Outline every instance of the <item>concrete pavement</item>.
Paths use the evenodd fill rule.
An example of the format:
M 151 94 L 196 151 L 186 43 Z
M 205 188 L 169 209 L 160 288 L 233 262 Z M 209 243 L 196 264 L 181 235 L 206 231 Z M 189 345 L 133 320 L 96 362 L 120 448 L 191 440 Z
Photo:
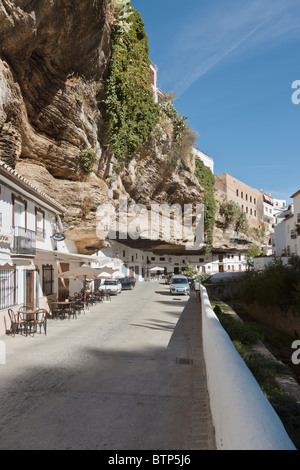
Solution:
M 48 325 L 48 335 L 2 337 L 6 347 L 6 365 L 0 365 L 0 449 L 15 449 L 162 450 L 189 450 L 214 449 L 214 442 L 201 341 L 201 326 L 200 303 L 195 297 L 177 297 L 169 295 L 168 286 L 154 282 L 138 283 L 134 291 L 124 291 L 110 302 L 96 305 L 86 314 L 70 320 L 49 320 Z

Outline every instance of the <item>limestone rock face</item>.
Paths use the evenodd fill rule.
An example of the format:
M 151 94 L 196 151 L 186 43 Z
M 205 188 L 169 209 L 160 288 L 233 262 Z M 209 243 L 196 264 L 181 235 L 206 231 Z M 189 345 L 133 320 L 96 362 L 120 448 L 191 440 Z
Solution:
M 0 4 L 0 52 L 1 56 L 0 73 L 0 122 L 1 130 L 0 157 L 10 164 L 24 157 L 41 162 L 56 177 L 78 178 L 79 145 L 96 148 L 101 157 L 101 139 L 98 139 L 98 122 L 102 119 L 95 98 L 95 82 L 100 92 L 102 76 L 107 66 L 110 55 L 110 30 L 107 21 L 107 0 L 82 1 L 60 0 L 40 0 L 36 2 L 21 0 L 2 0 Z

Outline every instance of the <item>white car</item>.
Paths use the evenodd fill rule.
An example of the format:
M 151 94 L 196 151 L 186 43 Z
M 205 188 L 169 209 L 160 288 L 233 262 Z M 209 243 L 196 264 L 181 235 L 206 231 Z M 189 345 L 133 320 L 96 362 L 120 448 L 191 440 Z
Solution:
M 109 293 L 112 295 L 116 295 L 122 292 L 122 288 L 121 284 L 119 280 L 104 280 L 101 284 L 99 288 L 99 291 L 105 293 Z

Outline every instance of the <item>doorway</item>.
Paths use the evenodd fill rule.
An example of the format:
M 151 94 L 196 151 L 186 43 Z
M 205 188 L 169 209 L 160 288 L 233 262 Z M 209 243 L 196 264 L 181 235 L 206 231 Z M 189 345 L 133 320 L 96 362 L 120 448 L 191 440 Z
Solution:
M 25 270 L 25 305 L 31 309 L 32 310 L 36 309 L 35 308 L 35 299 L 34 278 L 34 271 L 32 270 Z
M 69 279 L 58 278 L 58 301 L 63 301 L 67 298 L 69 297 Z M 64 272 L 69 271 L 69 263 L 59 263 L 58 268 L 59 273 L 63 273 Z

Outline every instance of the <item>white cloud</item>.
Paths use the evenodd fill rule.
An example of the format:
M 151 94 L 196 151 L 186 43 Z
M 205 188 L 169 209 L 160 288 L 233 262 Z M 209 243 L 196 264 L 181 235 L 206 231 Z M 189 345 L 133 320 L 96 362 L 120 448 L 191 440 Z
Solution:
M 294 0 L 272 0 L 253 0 L 245 2 L 234 0 L 228 0 L 225 4 L 215 0 L 214 7 L 198 7 L 183 21 L 181 29 L 177 35 L 177 39 L 173 45 L 173 67 L 172 76 L 180 78 L 173 87 L 176 97 L 181 95 L 202 76 L 208 72 L 234 52 L 240 52 L 251 48 L 267 46 L 277 40 L 284 40 L 294 34 L 300 35 L 299 21 L 300 17 L 300 5 Z

